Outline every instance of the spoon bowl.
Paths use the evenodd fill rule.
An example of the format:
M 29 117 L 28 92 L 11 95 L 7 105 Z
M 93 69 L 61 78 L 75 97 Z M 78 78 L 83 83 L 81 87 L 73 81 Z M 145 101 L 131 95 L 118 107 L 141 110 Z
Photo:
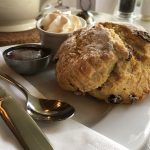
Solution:
M 41 120 L 51 120 L 56 121 L 63 120 L 69 118 L 73 116 L 75 111 L 74 107 L 69 104 L 65 102 L 59 101 L 61 100 L 56 100 L 44 99 L 36 97 L 30 94 L 30 92 L 24 87 L 23 86 L 8 75 L 4 73 L 0 73 L 0 77 L 5 80 L 6 80 L 15 86 L 23 92 L 26 97 L 27 101 L 26 107 L 28 114 L 32 116 L 34 119 Z
M 55 121 L 60 121 L 65 119 L 70 118 L 74 115 L 74 110 L 72 109 L 73 110 L 68 110 L 70 111 L 66 114 L 67 113 L 63 113 L 59 114 L 60 113 L 53 115 L 48 115 L 40 114 L 28 108 L 27 111 L 27 112 L 33 119 L 37 120 L 48 121 L 48 120 Z

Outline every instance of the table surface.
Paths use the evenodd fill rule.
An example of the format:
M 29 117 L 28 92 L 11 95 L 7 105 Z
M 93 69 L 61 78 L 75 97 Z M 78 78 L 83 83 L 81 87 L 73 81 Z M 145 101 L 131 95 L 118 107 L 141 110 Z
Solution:
M 40 36 L 37 30 L 35 29 L 31 29 L 33 30 L 29 30 L 20 32 L 0 32 L 0 46 L 4 46 L 16 44 L 27 43 L 35 43 L 40 42 Z M 123 21 L 127 22 L 126 20 L 122 20 L 118 18 L 116 14 L 114 15 L 112 15 L 104 13 L 92 12 L 94 16 L 94 18 L 96 22 L 103 21 L 103 22 L 106 21 L 110 21 L 125 22 Z M 131 24 L 135 24 L 143 26 L 149 33 L 150 31 L 150 21 L 145 21 L 141 20 L 140 16 L 135 17 L 132 21 L 130 21 Z M 73 9 L 72 11 L 75 15 L 78 11 L 79 13 L 79 10 L 75 10 Z
M 40 37 L 39 33 L 36 29 L 32 29 L 32 30 L 23 31 L 19 32 L 0 32 L 0 46 L 4 46 L 16 44 L 27 43 L 35 43 L 40 42 Z

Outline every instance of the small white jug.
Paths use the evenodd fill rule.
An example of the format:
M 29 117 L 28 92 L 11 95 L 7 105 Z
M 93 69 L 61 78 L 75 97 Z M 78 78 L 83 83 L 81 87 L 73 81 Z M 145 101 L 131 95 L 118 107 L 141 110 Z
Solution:
M 35 27 L 35 23 L 36 23 L 35 19 L 38 15 L 40 10 L 40 7 L 41 3 L 45 2 L 46 0 L 10 0 L 0 0 L 0 32 L 11 32 L 22 31 L 31 29 Z

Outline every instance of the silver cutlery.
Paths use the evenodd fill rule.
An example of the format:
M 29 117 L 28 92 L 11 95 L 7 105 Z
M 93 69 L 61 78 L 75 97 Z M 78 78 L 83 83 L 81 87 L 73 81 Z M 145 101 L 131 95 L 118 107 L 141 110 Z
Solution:
M 73 116 L 75 111 L 74 107 L 67 103 L 63 102 L 59 100 L 44 99 L 36 97 L 30 94 L 30 92 L 24 87 L 23 86 L 8 75 L 4 73 L 0 73 L 0 77 L 8 81 L 22 91 L 25 95 L 27 99 L 27 108 L 26 106 L 27 111 L 34 119 L 43 120 L 51 120 L 55 121 L 62 120 L 69 118 Z
M 48 140 L 41 130 L 32 118 L 28 115 L 24 109 L 20 107 L 20 106 L 15 100 L 8 96 L 2 97 L 0 95 L 0 114 L 3 119 L 8 126 L 16 137 L 25 150 L 53 150 L 53 149 Z M 2 90 L 1 88 L 0 90 Z

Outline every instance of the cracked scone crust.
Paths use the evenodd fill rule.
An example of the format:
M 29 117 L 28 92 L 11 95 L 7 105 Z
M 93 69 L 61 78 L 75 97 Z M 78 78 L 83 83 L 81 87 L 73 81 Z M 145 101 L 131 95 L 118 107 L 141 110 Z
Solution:
M 56 74 L 58 82 L 61 87 L 66 90 L 73 91 L 80 91 L 84 93 L 88 93 L 93 96 L 99 99 L 104 100 L 111 103 L 133 103 L 142 100 L 145 95 L 149 92 L 150 88 L 150 39 L 149 35 L 145 32 L 137 29 L 137 28 L 119 24 L 111 23 L 100 23 L 93 27 L 82 29 L 76 32 L 67 40 L 63 43 L 56 56 L 58 59 L 56 67 Z

